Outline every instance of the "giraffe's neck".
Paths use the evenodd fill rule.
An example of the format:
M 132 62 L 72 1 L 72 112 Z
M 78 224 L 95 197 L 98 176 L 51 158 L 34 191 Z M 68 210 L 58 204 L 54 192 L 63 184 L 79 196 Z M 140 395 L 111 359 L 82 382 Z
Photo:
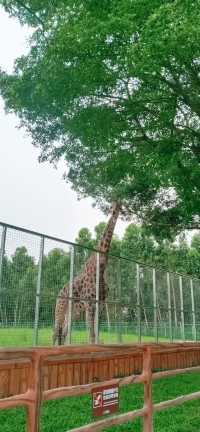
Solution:
M 97 249 L 102 252 L 106 253 L 109 252 L 111 242 L 113 234 L 117 220 L 119 215 L 120 209 L 120 205 L 119 203 L 115 203 L 112 210 L 112 213 L 106 227 L 102 236 L 98 244 L 98 245 Z

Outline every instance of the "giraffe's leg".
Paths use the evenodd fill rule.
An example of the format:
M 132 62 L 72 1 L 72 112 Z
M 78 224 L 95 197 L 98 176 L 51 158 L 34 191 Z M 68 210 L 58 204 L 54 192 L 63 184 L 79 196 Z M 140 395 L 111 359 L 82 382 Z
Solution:
M 87 331 L 89 328 L 89 315 L 87 307 L 86 309 L 85 313 L 86 327 Z
M 53 345 L 56 345 L 57 339 L 57 333 L 55 327 L 54 330 L 52 338 Z
M 65 343 L 66 338 L 68 333 L 68 320 L 66 316 L 65 319 L 65 320 L 62 331 L 62 345 L 66 344 Z
M 95 311 L 93 305 L 89 305 L 87 308 L 88 323 L 90 336 L 90 343 L 93 344 L 95 343 Z
M 56 345 L 57 342 L 59 346 L 60 344 L 61 346 L 61 342 L 60 340 L 62 332 L 62 324 L 58 323 L 60 322 L 58 321 L 56 322 L 55 323 L 54 330 L 52 339 L 53 343 L 53 345 Z

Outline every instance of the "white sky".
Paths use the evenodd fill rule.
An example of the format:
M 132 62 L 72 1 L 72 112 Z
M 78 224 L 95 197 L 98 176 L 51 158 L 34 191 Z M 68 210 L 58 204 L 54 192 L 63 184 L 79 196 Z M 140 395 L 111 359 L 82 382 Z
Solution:
M 39 164 L 37 158 L 38 154 L 37 150 L 32 146 L 30 138 L 27 136 L 25 131 L 16 128 L 18 121 L 16 115 L 6 115 L 4 112 L 2 99 L 0 99 L 0 221 L 23 227 L 63 238 L 70 241 L 74 241 L 79 229 L 83 227 L 87 227 L 92 231 L 95 226 L 101 221 L 106 219 L 104 215 L 96 209 L 92 208 L 92 202 L 90 199 L 78 201 L 76 195 L 64 181 L 62 178 L 63 171 L 60 166 L 56 171 L 49 163 Z M 15 58 L 25 52 L 27 48 L 27 39 L 28 31 L 26 27 L 21 27 L 18 21 L 9 18 L 0 7 L 0 67 L 10 72 Z M 127 224 L 119 220 L 116 229 L 116 233 L 121 236 Z

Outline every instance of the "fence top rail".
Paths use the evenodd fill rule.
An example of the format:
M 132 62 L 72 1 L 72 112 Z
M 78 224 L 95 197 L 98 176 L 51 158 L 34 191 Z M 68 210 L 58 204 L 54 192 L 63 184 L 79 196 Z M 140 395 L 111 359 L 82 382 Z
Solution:
M 83 249 L 89 250 L 89 251 L 103 254 L 107 255 L 112 258 L 117 258 L 117 259 L 126 261 L 131 262 L 135 264 L 137 264 L 144 268 L 153 269 L 155 268 L 155 266 L 138 261 L 134 259 L 119 255 L 114 255 L 116 254 L 102 252 L 97 249 L 89 247 L 85 245 L 81 245 L 74 242 L 69 241 L 53 236 L 25 228 L 17 226 L 0 221 L 0 226 L 10 229 L 16 230 L 19 231 L 36 236 L 43 237 L 44 239 L 48 239 L 54 241 L 67 245 Z M 174 272 L 166 268 L 162 267 L 157 267 L 156 265 L 156 271 L 160 271 L 174 275 L 179 276 L 180 276 L 200 282 L 200 279 L 197 278 L 190 275 L 191 274 Z
M 0 360 L 13 359 L 17 360 L 18 359 L 32 358 L 35 356 L 44 357 L 42 358 L 49 357 L 48 358 L 56 356 L 67 356 L 69 359 L 79 355 L 83 356 L 87 356 L 91 358 L 107 355 L 114 355 L 141 354 L 148 349 L 150 349 L 152 354 L 153 354 L 188 351 L 189 350 L 200 350 L 200 343 L 196 342 L 187 342 L 183 343 L 159 343 L 161 344 L 153 343 L 149 344 L 149 343 L 124 344 L 96 345 L 74 345 L 58 347 L 48 347 L 26 348 L 21 349 L 17 348 L 0 348 Z

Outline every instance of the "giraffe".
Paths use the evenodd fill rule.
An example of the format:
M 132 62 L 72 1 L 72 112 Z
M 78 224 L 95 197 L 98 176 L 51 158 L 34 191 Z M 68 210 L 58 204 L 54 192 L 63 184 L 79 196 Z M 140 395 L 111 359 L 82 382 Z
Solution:
M 82 273 L 74 278 L 72 284 L 72 297 L 76 299 L 73 302 L 73 310 L 78 317 L 82 311 L 85 311 L 88 319 L 90 334 L 90 340 L 93 344 L 95 340 L 94 321 L 95 321 L 96 279 L 96 268 L 97 264 L 96 259 L 96 252 L 93 252 L 85 264 Z M 104 301 L 108 293 L 108 289 L 105 280 L 105 271 L 108 259 L 107 254 L 109 250 L 114 230 L 121 208 L 120 202 L 114 202 L 112 206 L 111 215 L 96 249 L 100 252 L 99 259 L 99 300 Z M 70 285 L 68 282 L 60 291 L 57 298 L 55 310 L 55 321 L 53 339 L 53 344 L 64 345 L 68 330 L 69 291 Z

